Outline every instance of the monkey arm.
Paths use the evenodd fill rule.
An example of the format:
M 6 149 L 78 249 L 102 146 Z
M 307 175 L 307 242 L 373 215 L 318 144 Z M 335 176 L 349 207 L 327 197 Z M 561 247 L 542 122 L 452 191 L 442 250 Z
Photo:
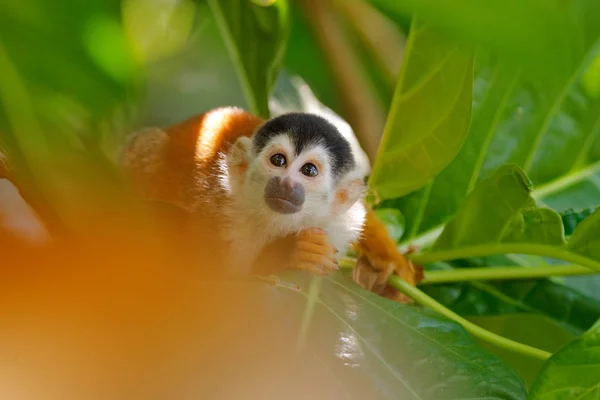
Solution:
M 386 227 L 371 208 L 367 207 L 366 217 L 361 237 L 354 245 L 360 256 L 353 272 L 353 279 L 361 286 L 384 296 L 404 303 L 407 299 L 401 294 L 386 284 L 387 279 L 394 273 L 411 284 L 416 285 L 422 278 L 422 268 L 415 265 L 398 250 L 396 244 L 389 234 Z

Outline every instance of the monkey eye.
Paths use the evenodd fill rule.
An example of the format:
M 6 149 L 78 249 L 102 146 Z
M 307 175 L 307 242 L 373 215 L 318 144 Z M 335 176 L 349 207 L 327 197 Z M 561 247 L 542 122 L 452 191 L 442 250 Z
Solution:
M 272 156 L 271 155 L 270 161 L 272 164 L 278 167 L 282 167 L 286 165 L 286 160 L 285 156 L 279 153 Z
M 301 173 L 306 176 L 313 177 L 318 175 L 318 170 L 316 166 L 314 164 L 310 163 L 305 163 L 301 168 Z

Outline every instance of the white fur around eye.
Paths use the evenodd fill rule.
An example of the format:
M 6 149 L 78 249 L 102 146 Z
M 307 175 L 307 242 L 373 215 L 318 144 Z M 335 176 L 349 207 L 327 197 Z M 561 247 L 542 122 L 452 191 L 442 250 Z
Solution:
M 268 142 L 265 147 L 258 156 L 263 158 L 270 162 L 271 156 L 278 153 L 281 153 L 285 155 L 288 166 L 293 160 L 293 156 L 295 151 L 295 147 L 292 142 L 288 135 L 277 135 L 272 141 Z

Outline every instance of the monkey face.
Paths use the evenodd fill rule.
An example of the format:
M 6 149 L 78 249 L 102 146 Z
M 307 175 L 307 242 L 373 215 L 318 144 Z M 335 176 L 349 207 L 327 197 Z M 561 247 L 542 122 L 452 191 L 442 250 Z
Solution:
M 258 168 L 252 172 L 255 180 L 259 175 L 264 183 L 263 196 L 265 205 L 273 212 L 286 215 L 295 214 L 304 214 L 308 211 L 313 214 L 321 208 L 327 210 L 332 192 L 332 181 L 330 164 L 328 154 L 322 146 L 316 145 L 306 149 L 298 154 L 290 138 L 285 134 L 274 138 L 259 156 Z
M 244 213 L 261 221 L 266 231 L 277 234 L 285 234 L 309 227 L 326 227 L 330 225 L 333 216 L 347 212 L 361 196 L 364 186 L 362 172 L 356 167 L 349 144 L 333 126 L 318 117 L 307 114 L 289 114 L 267 121 L 251 138 L 245 137 L 239 138 L 228 153 L 224 177 L 224 187 L 229 191 L 229 196 Z

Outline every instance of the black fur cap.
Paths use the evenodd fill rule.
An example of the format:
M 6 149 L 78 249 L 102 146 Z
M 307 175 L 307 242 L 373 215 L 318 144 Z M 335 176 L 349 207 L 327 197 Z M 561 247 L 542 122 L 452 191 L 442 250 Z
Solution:
M 287 113 L 279 116 L 267 121 L 258 130 L 254 136 L 253 140 L 256 153 L 262 151 L 267 144 L 275 137 L 282 134 L 290 135 L 295 147 L 296 156 L 310 146 L 318 144 L 324 146 L 330 154 L 333 163 L 332 168 L 334 176 L 339 177 L 351 170 L 355 167 L 355 162 L 349 142 L 343 136 L 336 127 L 324 118 L 314 114 L 306 113 Z

